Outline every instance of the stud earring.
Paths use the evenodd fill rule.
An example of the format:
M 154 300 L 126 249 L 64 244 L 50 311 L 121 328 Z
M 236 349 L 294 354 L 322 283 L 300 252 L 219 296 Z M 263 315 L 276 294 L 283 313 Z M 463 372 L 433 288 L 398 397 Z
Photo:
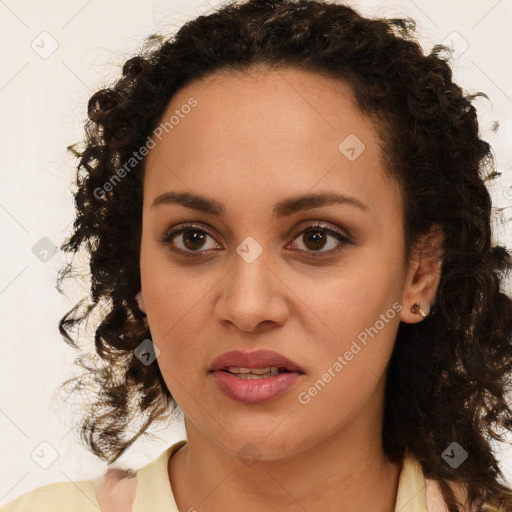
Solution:
M 145 305 L 144 307 L 144 302 L 141 295 L 141 291 L 140 291 L 136 294 L 135 298 L 136 300 L 140 310 L 145 314 L 146 314 Z
M 411 312 L 420 314 L 422 317 L 426 317 L 428 315 L 420 308 L 420 304 L 419 303 L 415 303 L 411 308 Z

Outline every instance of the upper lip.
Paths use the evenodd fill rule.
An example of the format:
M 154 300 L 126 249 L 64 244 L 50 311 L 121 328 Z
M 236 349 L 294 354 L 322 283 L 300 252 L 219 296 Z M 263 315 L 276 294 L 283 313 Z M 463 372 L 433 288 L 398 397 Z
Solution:
M 257 368 L 275 367 L 279 368 L 283 368 L 289 371 L 304 373 L 300 367 L 294 362 L 282 355 L 273 351 L 267 350 L 258 350 L 249 352 L 245 351 L 236 350 L 222 354 L 214 360 L 209 371 L 224 370 L 230 367 Z

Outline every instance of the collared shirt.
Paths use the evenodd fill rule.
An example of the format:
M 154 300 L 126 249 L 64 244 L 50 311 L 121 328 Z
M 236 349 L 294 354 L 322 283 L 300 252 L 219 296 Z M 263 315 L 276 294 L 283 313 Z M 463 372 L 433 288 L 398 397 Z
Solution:
M 14 500 L 0 509 L 0 512 L 101 512 L 93 481 L 81 481 L 79 482 L 65 482 L 46 485 L 29 492 Z M 168 462 L 170 457 L 188 441 L 180 440 L 169 447 L 154 460 L 137 471 L 133 481 L 137 483 L 132 512 L 179 512 L 173 494 L 168 475 Z M 448 512 L 436 482 L 424 478 L 422 467 L 412 454 L 406 453 L 399 478 L 395 512 Z

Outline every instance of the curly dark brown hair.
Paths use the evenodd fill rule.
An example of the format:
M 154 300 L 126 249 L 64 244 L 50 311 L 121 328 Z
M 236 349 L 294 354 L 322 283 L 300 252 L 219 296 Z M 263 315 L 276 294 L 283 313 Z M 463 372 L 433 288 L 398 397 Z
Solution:
M 352 87 L 360 110 L 374 121 L 383 144 L 387 171 L 400 185 L 404 201 L 406 256 L 408 261 L 415 243 L 434 226 L 440 226 L 444 234 L 441 278 L 430 316 L 415 325 L 401 322 L 387 374 L 382 446 L 390 460 L 400 462 L 408 449 L 419 459 L 426 477 L 438 479 L 450 512 L 460 511 L 449 482 L 464 482 L 470 501 L 485 510 L 512 510 L 512 491 L 503 484 L 503 475 L 491 447 L 492 440 L 505 441 L 498 431 L 512 430 L 512 412 L 506 401 L 511 385 L 512 343 L 512 300 L 500 288 L 512 267 L 512 257 L 505 247 L 491 244 L 491 198 L 484 182 L 497 177 L 490 145 L 480 138 L 476 111 L 471 101 L 485 93 L 467 94 L 453 82 L 445 47 L 437 45 L 426 56 L 414 36 L 415 24 L 411 19 L 368 19 L 346 5 L 306 0 L 253 0 L 229 5 L 185 23 L 173 37 L 149 36 L 140 52 L 124 64 L 121 77 L 111 86 L 97 91 L 89 100 L 84 145 L 69 148 L 79 160 L 74 195 L 77 215 L 70 238 L 60 248 L 75 255 L 83 246 L 89 256 L 91 301 L 81 312 L 82 300 L 60 320 L 59 329 L 66 341 L 78 350 L 79 346 L 69 335 L 69 330 L 85 321 L 93 310 L 101 312 L 95 332 L 95 355 L 83 354 L 75 361 L 85 370 L 80 377 L 66 381 L 81 390 L 87 377 L 98 389 L 80 425 L 80 436 L 94 454 L 112 464 L 151 424 L 168 419 L 168 413 L 177 407 L 156 364 L 146 365 L 133 353 L 143 340 L 152 339 L 148 324 L 134 297 L 141 288 L 139 260 L 145 159 L 138 152 L 148 143 L 173 95 L 190 82 L 222 70 L 247 70 L 251 65 L 292 66 L 338 79 Z M 441 454 L 455 440 L 469 453 L 466 461 L 455 470 L 442 459 Z M 73 277 L 74 260 L 59 271 L 57 289 L 65 278 Z M 145 418 L 132 435 L 127 434 L 132 421 Z

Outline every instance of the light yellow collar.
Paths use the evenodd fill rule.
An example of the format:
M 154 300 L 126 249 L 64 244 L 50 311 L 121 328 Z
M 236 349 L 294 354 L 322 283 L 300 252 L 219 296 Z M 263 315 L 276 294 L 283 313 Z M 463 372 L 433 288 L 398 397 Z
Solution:
M 181 440 L 168 448 L 154 461 L 140 469 L 137 473 L 137 490 L 132 512 L 146 512 L 150 510 L 154 512 L 179 512 L 168 478 L 168 459 L 188 441 Z M 395 512 L 427 512 L 425 484 L 422 468 L 417 460 L 411 454 L 406 453 L 399 479 Z
M 168 470 L 168 459 L 188 441 L 180 440 L 165 450 L 159 457 L 149 464 L 140 469 L 137 473 L 137 488 L 134 502 L 132 512 L 179 512 L 169 481 Z
M 395 512 L 427 512 L 427 507 L 424 476 L 421 466 L 415 457 L 407 452 L 404 458 L 402 470 L 399 477 L 396 505 L 395 506 Z

